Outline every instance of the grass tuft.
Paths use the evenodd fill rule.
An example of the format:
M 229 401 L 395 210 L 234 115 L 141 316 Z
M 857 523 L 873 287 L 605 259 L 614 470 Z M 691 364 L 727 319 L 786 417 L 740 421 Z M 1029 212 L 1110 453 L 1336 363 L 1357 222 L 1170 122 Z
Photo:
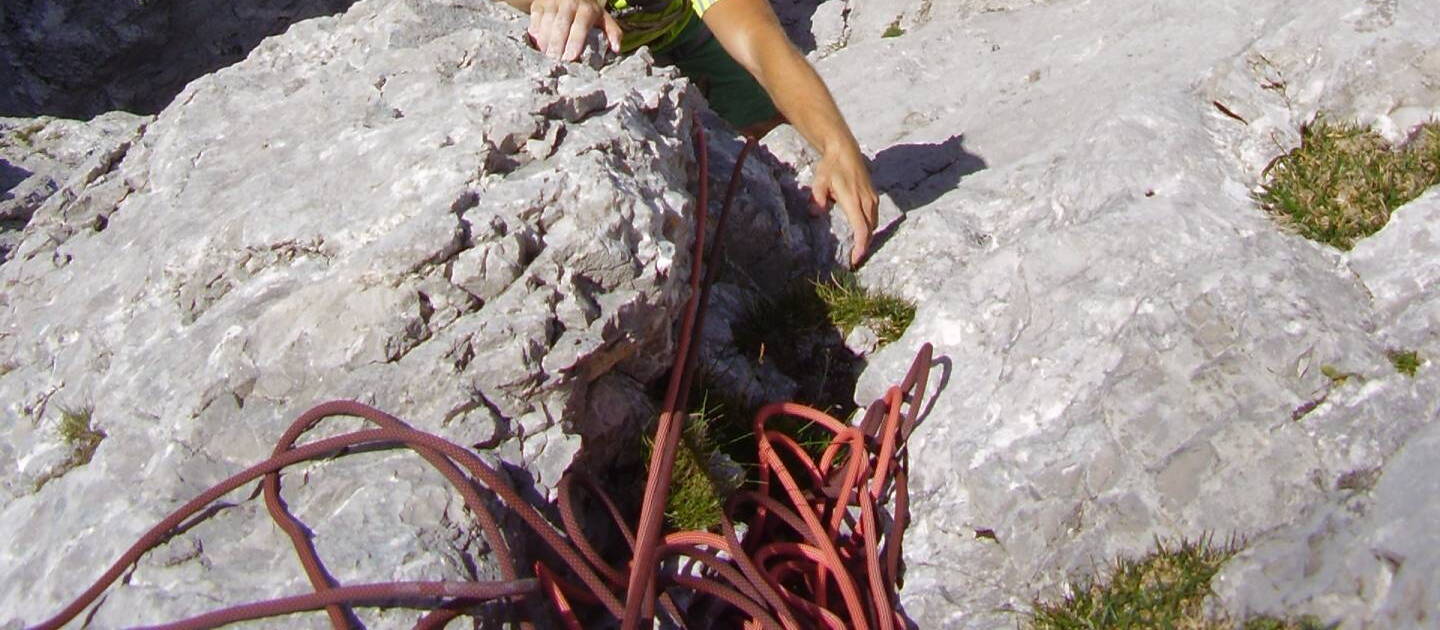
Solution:
M 1210 628 L 1202 610 L 1202 602 L 1210 592 L 1209 583 L 1222 564 L 1238 551 L 1237 544 L 1216 545 L 1207 537 L 1194 542 L 1183 541 L 1176 545 L 1157 540 L 1155 550 L 1139 560 L 1121 559 L 1112 567 L 1106 581 L 1088 580 L 1074 586 L 1073 593 L 1058 603 L 1036 603 L 1032 623 L 1035 629 L 1126 628 Z
M 876 333 L 882 344 L 897 340 L 913 320 L 916 306 L 902 299 L 869 291 L 861 287 L 852 274 L 832 275 L 829 282 L 813 282 L 816 295 L 824 305 L 828 321 L 846 334 L 855 328 L 864 325 L 869 327 Z
M 743 321 L 737 324 L 735 334 L 737 346 L 748 355 L 763 358 L 763 345 L 772 337 L 792 338 L 797 335 L 827 327 L 837 329 L 842 337 L 861 325 L 871 327 L 883 345 L 897 340 L 914 319 L 915 306 L 905 300 L 864 289 L 851 273 L 834 273 L 827 279 L 809 280 L 797 285 L 777 299 L 768 300 L 757 304 Z
M 906 31 L 900 24 L 898 17 L 895 21 L 888 25 L 886 30 L 882 34 L 881 38 L 894 38 L 899 37 L 905 34 Z
M 1139 560 L 1118 560 L 1103 581 L 1088 580 L 1075 585 L 1072 594 L 1059 603 L 1035 602 L 1030 625 L 1035 630 L 1169 629 L 1182 630 L 1230 630 L 1238 625 L 1246 630 L 1320 630 L 1326 627 L 1311 618 L 1287 619 L 1256 617 L 1239 624 L 1205 616 L 1203 602 L 1211 593 L 1210 582 L 1222 565 L 1239 551 L 1241 543 L 1235 538 L 1220 546 L 1207 536 L 1195 541 L 1181 541 L 1178 545 L 1157 540 L 1155 549 Z
M 77 409 L 62 409 L 59 428 L 59 434 L 63 441 L 71 447 L 73 453 L 70 462 L 72 468 L 88 464 L 106 434 L 91 427 L 93 409 L 87 408 Z
M 1423 361 L 1417 352 L 1413 350 L 1403 351 L 1397 350 L 1393 350 L 1387 353 L 1387 354 L 1396 371 L 1413 378 L 1416 374 Z
M 34 481 L 33 490 L 37 492 L 51 481 L 89 463 L 106 434 L 92 427 L 92 409 L 88 407 L 80 408 L 62 408 L 58 430 L 60 438 L 71 448 L 67 458 L 52 469 L 38 476 Z
M 795 400 L 826 412 L 838 418 L 848 416 L 855 408 L 853 397 L 855 383 L 864 363 L 857 352 L 866 353 L 875 348 L 851 349 L 844 341 L 854 328 L 864 326 L 874 333 L 876 347 L 897 340 L 913 320 L 915 307 L 904 300 L 863 289 L 851 274 L 833 274 L 825 278 L 799 281 L 778 295 L 752 303 L 747 312 L 731 327 L 737 351 L 756 365 L 771 367 L 793 379 L 797 385 Z
M 801 281 L 777 297 L 755 303 L 732 330 L 740 354 L 757 363 L 773 362 L 780 371 L 793 377 L 802 388 L 796 399 L 844 419 L 854 408 L 852 362 L 857 360 L 844 346 L 843 337 L 861 324 L 873 330 L 882 344 L 898 339 L 914 317 L 914 306 L 902 300 L 863 290 L 852 275 L 836 275 L 822 280 Z M 698 401 L 698 408 L 690 417 L 673 473 L 674 481 L 666 517 L 674 527 L 705 530 L 719 524 L 720 509 L 728 495 L 743 486 L 758 481 L 758 458 L 753 423 L 756 406 L 719 395 L 701 380 L 691 392 L 691 401 Z M 771 419 L 766 427 L 791 437 L 817 459 L 833 434 L 808 420 L 785 416 Z
M 691 414 L 685 424 L 672 471 L 672 483 L 667 500 L 666 518 L 671 527 L 678 530 L 708 531 L 720 525 L 724 502 L 739 484 L 739 480 L 719 478 L 711 469 L 710 463 L 721 450 L 710 436 L 711 426 L 719 421 L 718 414 L 724 413 L 718 402 L 714 402 L 707 396 L 702 399 L 699 410 Z M 645 442 L 647 460 L 653 447 L 652 438 L 646 437 Z
M 712 452 L 724 456 L 737 467 L 738 474 L 732 479 L 719 479 L 712 473 L 711 477 L 724 496 L 744 486 L 758 482 L 758 455 L 756 437 L 753 429 L 754 409 L 733 400 L 729 400 L 702 384 L 692 394 L 691 399 L 700 401 L 698 409 L 691 414 L 690 425 L 703 425 L 704 438 L 700 443 L 705 460 L 715 457 Z M 818 458 L 833 434 L 814 423 L 788 416 L 771 419 L 767 426 L 794 439 L 814 458 Z
M 1385 225 L 1393 211 L 1440 181 L 1440 122 L 1427 123 L 1420 128 L 1403 148 L 1393 149 L 1376 133 L 1353 123 L 1332 123 L 1319 118 L 1301 128 L 1301 146 L 1278 158 L 1266 170 L 1268 178 L 1257 198 L 1261 205 L 1302 236 L 1345 250 L 1351 249 L 1358 240 L 1374 233 Z

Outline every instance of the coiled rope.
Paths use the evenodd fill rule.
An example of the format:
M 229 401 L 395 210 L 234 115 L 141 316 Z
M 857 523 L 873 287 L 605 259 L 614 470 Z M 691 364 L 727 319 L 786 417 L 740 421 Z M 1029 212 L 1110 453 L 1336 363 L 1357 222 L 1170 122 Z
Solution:
M 416 628 L 437 628 L 486 602 L 506 602 L 522 627 L 559 624 L 571 629 L 617 619 L 626 630 L 652 624 L 658 604 L 668 621 L 681 627 L 812 628 L 905 628 L 898 606 L 903 531 L 909 523 L 906 442 L 919 418 L 932 360 L 930 344 L 922 346 L 904 379 L 868 408 L 859 426 L 851 426 L 815 409 L 792 403 L 773 403 L 759 410 L 754 421 L 759 463 L 759 486 L 729 497 L 719 531 L 662 532 L 662 520 L 698 353 L 698 337 L 721 243 L 716 237 L 703 280 L 700 273 L 708 211 L 708 156 L 702 127 L 695 125 L 700 178 L 690 297 L 682 314 L 678 347 L 657 426 L 638 527 L 632 528 L 615 502 L 587 476 L 565 473 L 556 489 L 560 528 L 527 503 L 509 481 L 470 450 L 410 426 L 398 418 L 355 401 L 326 402 L 303 413 L 279 439 L 271 457 L 211 487 L 152 527 L 74 601 L 35 628 L 57 629 L 78 616 L 143 555 L 218 498 L 259 478 L 270 517 L 290 538 L 314 592 L 245 604 L 166 624 L 158 628 L 201 628 L 304 611 L 325 610 L 334 629 L 354 628 L 353 606 L 376 605 L 428 608 Z M 399 447 L 408 447 L 428 462 L 459 492 L 491 547 L 502 579 L 495 581 L 425 581 L 340 585 L 325 569 L 303 524 L 291 514 L 281 495 L 281 470 L 298 463 L 332 456 L 342 449 Z M 576 483 L 599 501 L 631 551 L 627 566 L 608 564 L 582 530 L 575 507 Z M 541 557 L 524 575 L 486 498 L 495 499 L 539 537 Z M 786 433 L 767 428 L 769 422 L 785 415 L 810 421 L 832 434 L 818 460 Z M 327 418 L 338 416 L 362 417 L 376 426 L 299 445 L 299 438 Z M 717 234 L 722 233 L 745 160 L 757 141 L 752 137 L 738 155 L 717 221 Z M 524 599 L 547 600 L 554 619 L 525 619 Z

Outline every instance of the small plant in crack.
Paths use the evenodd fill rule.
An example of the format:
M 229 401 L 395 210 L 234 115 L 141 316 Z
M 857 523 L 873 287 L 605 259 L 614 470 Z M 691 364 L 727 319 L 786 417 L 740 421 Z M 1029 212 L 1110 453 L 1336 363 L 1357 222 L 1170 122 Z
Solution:
M 1263 54 L 1255 54 L 1246 61 L 1252 74 L 1258 77 L 1261 89 L 1276 93 L 1284 103 L 1288 111 L 1294 112 L 1293 102 L 1288 93 L 1288 81 L 1279 66 L 1273 61 Z
M 1265 182 L 1256 197 L 1261 206 L 1287 227 L 1305 237 L 1345 250 L 1351 249 L 1357 241 L 1378 231 L 1387 223 L 1392 212 L 1440 181 L 1440 121 L 1425 124 L 1400 149 L 1393 148 L 1375 132 L 1352 123 L 1334 123 L 1318 118 L 1301 128 L 1301 146 L 1277 158 L 1264 171 Z
M 88 407 L 79 408 L 63 408 L 58 427 L 59 436 L 70 449 L 68 457 L 52 469 L 40 475 L 34 482 L 33 488 L 37 492 L 48 483 L 90 462 L 99 445 L 107 434 L 92 427 L 93 408 Z
M 824 303 L 829 321 L 847 334 L 856 327 L 863 325 L 870 327 L 884 344 L 898 339 L 913 320 L 916 306 L 902 299 L 863 289 L 852 274 L 833 274 L 828 282 L 815 282 L 814 287 L 818 298 Z
M 1423 361 L 1417 351 L 1411 350 L 1392 350 L 1387 353 L 1388 357 L 1396 371 L 1400 373 L 1413 378 L 1416 374 Z
M 868 326 L 883 344 L 899 338 L 914 317 L 914 306 L 900 299 L 867 291 L 851 275 L 834 275 L 827 278 L 799 281 L 775 298 L 754 302 L 745 316 L 731 327 L 740 353 L 757 364 L 768 364 L 794 379 L 801 388 L 794 399 L 843 419 L 856 410 L 852 397 L 861 362 L 844 344 L 844 336 L 858 326 Z M 726 396 L 701 378 L 690 393 L 696 409 L 689 415 L 675 463 L 673 486 L 667 508 L 667 519 L 677 528 L 703 530 L 717 527 L 724 501 L 734 491 L 758 481 L 757 445 L 753 421 L 759 403 L 749 404 Z M 767 421 L 767 430 L 779 432 L 796 441 L 812 458 L 818 458 L 833 435 L 815 424 L 794 417 L 778 416 Z
M 75 467 L 88 464 L 106 434 L 92 427 L 92 409 L 88 407 L 62 409 L 59 427 L 60 438 L 72 449 L 71 465 Z
M 672 469 L 672 484 L 667 497 L 666 519 L 673 528 L 684 531 L 701 531 L 710 530 L 720 524 L 726 495 L 707 466 L 716 448 L 709 441 L 705 422 L 688 421 L 685 425 Z M 645 443 L 647 459 L 653 447 L 653 439 L 647 436 Z
M 883 38 L 896 38 L 903 35 L 907 32 L 900 24 L 900 19 L 898 18 L 889 24 L 881 36 Z

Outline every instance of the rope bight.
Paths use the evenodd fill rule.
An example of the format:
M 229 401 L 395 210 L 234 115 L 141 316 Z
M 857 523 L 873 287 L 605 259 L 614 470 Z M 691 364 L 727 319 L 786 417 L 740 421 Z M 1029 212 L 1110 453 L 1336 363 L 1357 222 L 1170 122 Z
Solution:
M 506 605 L 521 627 L 619 624 L 626 630 L 651 625 L 658 611 L 677 627 L 816 628 L 895 629 L 907 625 L 898 608 L 903 533 L 909 523 L 906 443 L 919 418 L 932 361 L 932 346 L 922 345 L 904 379 L 869 407 L 857 427 L 817 410 L 789 402 L 765 405 L 753 419 L 759 462 L 758 485 L 730 496 L 718 531 L 662 532 L 662 521 L 695 365 L 709 283 L 718 265 L 719 237 L 701 279 L 708 201 L 708 155 L 702 128 L 695 124 L 700 177 L 690 296 L 680 321 L 680 337 L 657 426 L 638 526 L 633 529 L 615 502 L 588 476 L 566 473 L 557 486 L 558 527 L 525 501 L 507 479 L 468 449 L 412 427 L 394 416 L 358 402 L 326 402 L 304 412 L 279 439 L 271 457 L 211 487 L 152 527 L 74 601 L 35 628 L 57 629 L 78 616 L 142 556 L 219 497 L 259 479 L 270 517 L 290 538 L 312 588 L 311 593 L 235 606 L 159 626 L 165 628 L 203 628 L 296 612 L 325 610 L 334 629 L 355 627 L 351 606 L 380 605 L 429 609 L 415 627 L 437 628 L 484 603 Z M 463 499 L 492 550 L 501 578 L 495 581 L 416 581 L 341 585 L 327 572 L 305 528 L 281 498 L 282 472 L 286 467 L 359 447 L 392 448 L 409 447 L 446 478 Z M 577 486 L 597 499 L 629 548 L 631 560 L 622 567 L 607 562 L 582 530 L 575 506 Z M 486 498 L 494 498 L 528 527 L 540 543 L 535 563 L 521 568 Z M 787 434 L 768 427 L 785 415 L 812 422 L 830 435 L 818 459 Z M 361 417 L 375 426 L 302 444 L 299 438 L 329 417 Z M 736 193 L 743 163 L 755 144 L 753 137 L 739 153 L 716 224 L 720 234 Z M 549 606 L 525 606 L 538 599 Z

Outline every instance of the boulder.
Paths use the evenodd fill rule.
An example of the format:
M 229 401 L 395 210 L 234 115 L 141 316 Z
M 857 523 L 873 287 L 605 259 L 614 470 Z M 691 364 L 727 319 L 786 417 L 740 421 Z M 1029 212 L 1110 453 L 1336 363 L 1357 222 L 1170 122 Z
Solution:
M 524 45 L 522 15 L 489 1 L 363 0 L 342 15 L 306 20 L 259 44 L 245 60 L 194 81 L 152 119 L 124 118 L 109 150 L 54 159 L 81 166 L 38 206 L 0 274 L 0 432 L 0 625 L 37 623 L 75 596 L 148 527 L 210 485 L 267 456 L 289 421 L 316 402 L 356 398 L 461 444 L 475 445 L 542 504 L 566 467 L 636 456 L 641 425 L 652 417 L 646 386 L 663 373 L 673 350 L 673 322 L 688 292 L 695 170 L 690 137 L 698 93 L 641 55 L 617 62 L 555 63 Z M 496 571 L 460 503 L 441 478 L 408 452 L 380 451 L 315 463 L 288 477 L 286 499 L 315 533 L 318 549 L 340 581 L 486 578 Z M 287 541 L 246 488 L 218 503 L 213 515 L 149 555 L 110 592 L 90 621 L 100 627 L 158 623 L 234 604 L 309 590 Z M 416 613 L 384 610 L 361 615 L 376 628 L 411 624 Z

